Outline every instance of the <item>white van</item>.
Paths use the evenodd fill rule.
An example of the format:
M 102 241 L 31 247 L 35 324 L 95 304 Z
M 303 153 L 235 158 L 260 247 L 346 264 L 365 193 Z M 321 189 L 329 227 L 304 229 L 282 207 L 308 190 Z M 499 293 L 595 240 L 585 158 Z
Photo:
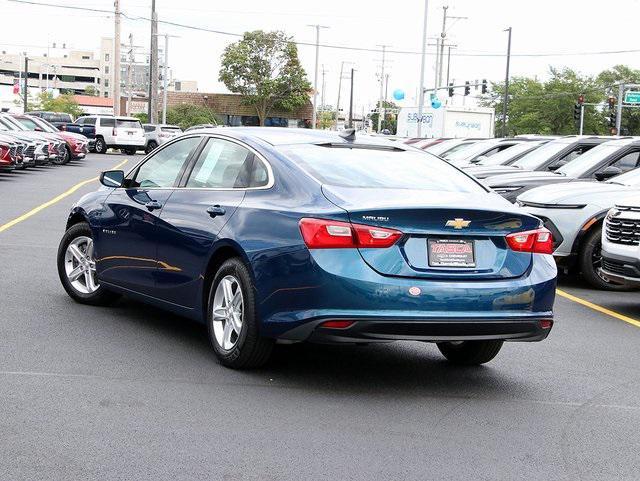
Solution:
M 89 126 L 95 126 L 95 146 L 94 148 L 97 153 L 106 153 L 109 148 L 117 149 L 121 150 L 129 155 L 133 155 L 139 150 L 144 150 L 146 146 L 146 140 L 143 127 L 138 119 L 131 117 L 121 117 L 98 115 L 88 115 L 78 119 L 76 123 Z

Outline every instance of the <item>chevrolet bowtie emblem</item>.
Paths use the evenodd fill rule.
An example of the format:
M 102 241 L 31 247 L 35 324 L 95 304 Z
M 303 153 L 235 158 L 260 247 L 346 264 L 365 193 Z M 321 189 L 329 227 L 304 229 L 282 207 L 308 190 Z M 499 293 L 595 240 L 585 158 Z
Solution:
M 471 222 L 471 221 L 460 218 L 456 218 L 452 220 L 448 220 L 446 223 L 446 227 L 452 227 L 455 229 L 460 229 L 468 227 Z

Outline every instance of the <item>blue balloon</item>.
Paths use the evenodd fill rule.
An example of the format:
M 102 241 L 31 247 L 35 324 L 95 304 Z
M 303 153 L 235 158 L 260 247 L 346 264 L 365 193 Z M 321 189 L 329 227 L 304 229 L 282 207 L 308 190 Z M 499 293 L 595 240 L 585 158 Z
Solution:
M 394 89 L 393 95 L 394 99 L 399 101 L 404 99 L 405 97 L 405 92 L 401 89 L 396 89 L 395 91 Z
M 442 102 L 436 97 L 437 98 L 433 98 L 431 104 L 432 108 L 437 109 L 441 107 L 442 106 Z

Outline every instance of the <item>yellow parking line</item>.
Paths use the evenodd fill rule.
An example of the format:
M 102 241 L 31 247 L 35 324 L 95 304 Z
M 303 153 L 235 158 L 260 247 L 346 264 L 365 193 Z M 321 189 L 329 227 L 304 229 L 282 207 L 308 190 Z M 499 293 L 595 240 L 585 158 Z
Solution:
M 602 313 L 623 321 L 640 328 L 640 321 L 609 309 L 568 293 L 557 288 L 557 294 L 565 298 L 589 308 Z
M 76 184 L 72 187 L 54 198 L 40 205 L 20 216 L 0 226 L 0 233 L 19 223 L 29 218 L 63 199 L 85 185 L 98 180 L 98 176 L 85 180 Z M 116 170 L 129 161 L 125 160 L 115 165 L 111 170 Z

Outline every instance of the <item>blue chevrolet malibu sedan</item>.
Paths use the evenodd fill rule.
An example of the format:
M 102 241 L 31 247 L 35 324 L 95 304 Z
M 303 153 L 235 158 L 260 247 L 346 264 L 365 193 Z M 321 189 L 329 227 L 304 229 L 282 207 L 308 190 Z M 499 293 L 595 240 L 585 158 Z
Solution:
M 102 188 L 83 197 L 71 210 L 58 253 L 58 272 L 66 292 L 78 302 L 102 306 L 124 294 L 206 324 L 215 353 L 222 364 L 235 368 L 257 367 L 267 361 L 275 342 L 367 343 L 406 340 L 434 342 L 449 361 L 460 364 L 481 364 L 493 359 L 505 341 L 539 341 L 546 338 L 552 328 L 556 270 L 552 257 L 552 237 L 538 219 L 518 209 L 445 161 L 402 144 L 354 134 L 278 128 L 197 130 L 178 137 L 147 156 L 129 172 L 109 171 L 101 175 Z

